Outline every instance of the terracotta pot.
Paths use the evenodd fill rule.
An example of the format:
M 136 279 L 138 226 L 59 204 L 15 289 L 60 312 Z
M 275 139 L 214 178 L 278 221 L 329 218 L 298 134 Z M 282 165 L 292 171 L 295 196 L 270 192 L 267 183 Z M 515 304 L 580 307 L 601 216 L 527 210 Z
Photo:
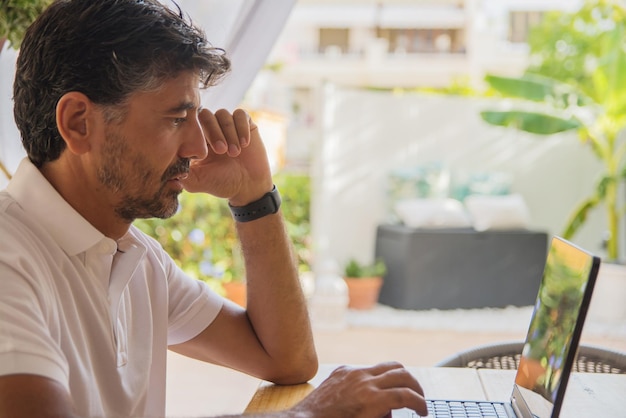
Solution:
M 352 309 L 371 309 L 377 304 L 381 287 L 383 283 L 382 277 L 361 277 L 359 278 L 344 278 L 348 288 L 349 303 L 348 307 Z
M 234 302 L 243 307 L 246 307 L 247 299 L 246 286 L 246 282 L 228 282 L 222 284 L 226 293 L 226 297 L 230 300 Z

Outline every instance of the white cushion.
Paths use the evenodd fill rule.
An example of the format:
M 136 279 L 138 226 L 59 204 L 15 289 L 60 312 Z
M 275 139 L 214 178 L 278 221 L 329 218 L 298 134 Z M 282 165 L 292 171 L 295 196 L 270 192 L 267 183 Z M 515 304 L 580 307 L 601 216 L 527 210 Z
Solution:
M 530 225 L 530 214 L 524 199 L 521 195 L 517 194 L 495 196 L 491 195 L 471 195 L 466 198 L 464 202 L 472 220 L 474 228 L 479 231 L 492 230 L 496 230 L 527 229 Z
M 448 198 L 419 198 L 413 199 L 400 200 L 396 203 L 394 208 L 398 216 L 406 226 L 416 228 L 438 228 L 461 227 L 471 227 L 471 219 L 460 201 Z

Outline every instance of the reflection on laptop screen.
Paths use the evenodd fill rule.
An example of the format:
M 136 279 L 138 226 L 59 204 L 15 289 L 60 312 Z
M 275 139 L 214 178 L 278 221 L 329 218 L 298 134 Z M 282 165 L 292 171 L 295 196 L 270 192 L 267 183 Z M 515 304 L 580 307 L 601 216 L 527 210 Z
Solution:
M 588 253 L 558 238 L 554 238 L 547 259 L 543 277 L 515 381 L 516 385 L 529 409 L 538 417 L 550 417 L 558 414 L 582 329 L 595 277 L 591 272 L 598 267 L 598 259 Z

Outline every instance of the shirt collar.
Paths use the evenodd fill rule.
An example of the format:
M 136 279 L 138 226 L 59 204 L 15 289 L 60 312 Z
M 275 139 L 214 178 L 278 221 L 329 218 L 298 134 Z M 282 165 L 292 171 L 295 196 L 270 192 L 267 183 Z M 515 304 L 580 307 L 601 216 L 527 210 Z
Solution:
M 43 226 L 68 255 L 76 255 L 87 250 L 103 239 L 104 235 L 94 227 L 75 210 L 54 188 L 35 166 L 26 157 L 21 162 L 6 189 L 22 208 L 28 214 Z

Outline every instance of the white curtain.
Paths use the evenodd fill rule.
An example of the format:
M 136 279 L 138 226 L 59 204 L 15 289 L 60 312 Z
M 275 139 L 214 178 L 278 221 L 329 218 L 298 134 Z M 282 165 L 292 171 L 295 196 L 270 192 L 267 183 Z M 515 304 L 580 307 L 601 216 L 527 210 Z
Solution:
M 179 0 L 178 3 L 197 25 L 203 28 L 212 44 L 225 49 L 232 62 L 232 71 L 219 85 L 205 91 L 202 98 L 203 106 L 213 110 L 224 108 L 231 110 L 239 105 L 245 93 L 268 56 L 290 13 L 296 0 Z M 12 85 L 14 77 L 14 69 L 17 53 L 6 45 L 0 55 L 0 159 L 10 171 L 14 172 L 19 162 L 24 155 L 19 135 L 14 123 L 12 109 Z M 0 173 L 0 189 L 6 185 L 7 181 Z
M 5 42 L 4 48 L 0 53 L 0 161 L 2 161 L 11 174 L 14 172 L 25 153 L 22 147 L 19 134 L 14 122 L 12 100 L 12 84 L 14 77 L 14 71 L 17 54 L 15 50 L 8 48 L 8 42 Z M 0 172 L 0 191 L 8 183 L 8 179 Z
M 263 65 L 291 12 L 296 0 L 230 0 L 226 2 L 222 0 L 179 0 L 179 4 L 205 31 L 209 40 L 216 46 L 224 48 L 232 62 L 232 71 L 219 85 L 205 91 L 202 98 L 204 107 L 214 110 L 225 108 L 231 110 L 238 106 L 248 88 Z

